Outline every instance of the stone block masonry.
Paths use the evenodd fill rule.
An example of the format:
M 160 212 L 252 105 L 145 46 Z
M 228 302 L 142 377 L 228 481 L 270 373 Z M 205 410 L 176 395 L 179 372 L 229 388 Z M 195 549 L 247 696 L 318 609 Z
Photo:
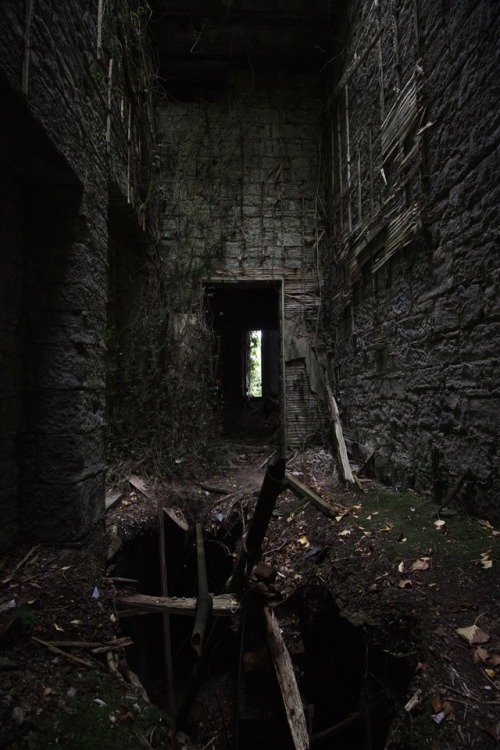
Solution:
M 498 286 L 499 190 L 497 177 L 500 158 L 497 72 L 499 61 L 500 6 L 487 0 L 446 5 L 423 0 L 412 3 L 369 3 L 362 0 L 348 4 L 344 34 L 344 65 L 330 87 L 332 169 L 330 249 L 325 260 L 332 300 L 327 313 L 327 327 L 337 331 L 332 341 L 332 359 L 342 411 L 354 449 L 363 459 L 372 455 L 376 475 L 389 482 L 415 488 L 441 501 L 468 467 L 472 473 L 459 498 L 467 509 L 496 521 L 500 520 L 499 429 L 500 290 Z
M 289 75 L 285 72 L 243 71 L 235 68 L 225 91 L 204 101 L 169 101 L 160 108 L 159 117 L 162 142 L 162 181 L 160 187 L 163 207 L 160 225 L 161 247 L 165 259 L 180 274 L 198 272 L 198 280 L 223 278 L 234 281 L 283 280 L 285 306 L 284 325 L 285 350 L 295 350 L 292 341 L 314 335 L 314 326 L 306 322 L 317 317 L 320 282 L 317 261 L 318 246 L 323 226 L 321 211 L 322 177 L 321 137 L 323 118 L 323 92 L 319 76 Z M 302 349 L 300 356 L 284 365 L 291 371 L 285 375 L 287 406 L 287 438 L 292 445 L 299 445 L 318 428 L 316 389 Z M 293 300 L 287 293 L 292 287 L 296 296 Z M 303 301 L 294 308 L 297 297 Z
M 17 532 L 32 540 L 67 542 L 82 539 L 104 512 L 105 342 L 109 195 L 136 210 L 132 223 L 145 227 L 144 198 L 149 187 L 141 158 L 149 160 L 151 147 L 151 99 L 147 92 L 143 29 L 125 1 L 108 4 L 73 1 L 55 4 L 49 0 L 22 3 L 5 0 L 0 17 L 0 93 L 4 110 L 0 130 L 0 398 L 0 550 L 16 541 Z

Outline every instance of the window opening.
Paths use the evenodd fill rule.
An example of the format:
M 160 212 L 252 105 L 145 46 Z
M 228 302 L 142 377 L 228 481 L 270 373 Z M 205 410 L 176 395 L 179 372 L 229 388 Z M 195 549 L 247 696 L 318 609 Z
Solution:
M 247 333 L 248 379 L 247 387 L 249 397 L 262 398 L 262 331 L 258 330 L 252 330 Z

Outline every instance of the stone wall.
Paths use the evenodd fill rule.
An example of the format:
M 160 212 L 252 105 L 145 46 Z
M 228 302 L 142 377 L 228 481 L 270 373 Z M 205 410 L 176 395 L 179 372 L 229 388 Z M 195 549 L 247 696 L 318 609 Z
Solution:
M 162 211 L 160 227 L 161 250 L 180 288 L 187 273 L 201 280 L 241 281 L 284 280 L 284 290 L 286 351 L 292 352 L 295 376 L 289 378 L 287 416 L 289 441 L 296 445 L 317 428 L 316 384 L 306 366 L 306 350 L 314 337 L 319 295 L 317 251 L 323 223 L 321 212 L 321 136 L 323 117 L 323 94 L 320 78 L 248 69 L 244 72 L 236 68 L 229 78 L 227 89 L 201 101 L 170 101 L 161 108 L 159 117 L 162 140 Z M 179 312 L 184 312 L 183 301 L 179 299 Z
M 18 529 L 27 537 L 48 541 L 71 541 L 81 538 L 104 511 L 104 438 L 106 295 L 109 200 L 131 206 L 130 226 L 146 225 L 148 182 L 141 165 L 141 158 L 149 160 L 152 124 L 147 59 L 143 49 L 144 20 L 124 2 L 106 4 L 74 0 L 63 4 L 45 0 L 23 3 L 6 0 L 0 18 L 0 90 L 4 112 L 0 132 L 0 183 L 5 197 L 1 211 L 0 266 L 3 274 L 0 290 L 0 458 L 1 548 L 12 542 Z
M 350 443 L 362 459 L 370 458 L 376 474 L 386 481 L 416 488 L 440 501 L 468 468 L 472 473 L 459 498 L 476 513 L 499 518 L 498 446 L 500 311 L 498 277 L 499 191 L 496 178 L 499 162 L 498 68 L 500 7 L 491 2 L 434 3 L 429 0 L 372 3 L 359 0 L 347 6 L 344 32 L 343 63 L 329 89 L 332 164 L 331 209 L 331 242 L 325 262 L 331 294 L 326 323 L 331 333 L 331 365 Z

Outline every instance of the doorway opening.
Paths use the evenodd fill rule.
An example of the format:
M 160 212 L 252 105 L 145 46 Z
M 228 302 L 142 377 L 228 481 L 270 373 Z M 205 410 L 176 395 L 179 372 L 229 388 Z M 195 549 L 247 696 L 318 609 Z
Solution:
M 214 335 L 213 358 L 213 367 L 215 406 L 220 415 L 222 429 L 226 438 L 256 442 L 280 442 L 283 406 L 280 306 L 281 282 L 267 282 L 211 283 L 206 285 L 206 307 Z

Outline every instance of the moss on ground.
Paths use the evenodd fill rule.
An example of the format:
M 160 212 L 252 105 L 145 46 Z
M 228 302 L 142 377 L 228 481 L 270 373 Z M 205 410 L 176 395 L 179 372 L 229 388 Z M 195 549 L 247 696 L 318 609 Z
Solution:
M 500 557 L 500 537 L 494 537 L 488 528 L 481 525 L 477 519 L 459 513 L 440 519 L 435 503 L 425 500 L 412 493 L 396 493 L 377 489 L 368 491 L 357 505 L 357 523 L 366 531 L 376 536 L 384 535 L 384 553 L 389 561 L 411 560 L 424 556 L 430 556 L 433 566 L 439 566 L 442 570 L 456 573 L 461 570 L 467 570 L 468 574 L 475 572 L 484 576 L 483 580 L 494 573 L 494 566 L 486 570 L 481 563 L 485 554 L 489 560 L 497 561 Z M 444 525 L 439 529 L 434 523 L 440 520 L 444 521 Z
M 58 701 L 57 708 L 48 714 L 42 714 L 31 735 L 31 745 L 34 750 L 115 750 L 136 750 L 140 748 L 169 748 L 170 721 L 168 716 L 158 708 L 135 697 L 121 692 L 107 677 L 93 671 L 81 675 L 75 682 L 75 696 L 71 695 L 72 691 Z

